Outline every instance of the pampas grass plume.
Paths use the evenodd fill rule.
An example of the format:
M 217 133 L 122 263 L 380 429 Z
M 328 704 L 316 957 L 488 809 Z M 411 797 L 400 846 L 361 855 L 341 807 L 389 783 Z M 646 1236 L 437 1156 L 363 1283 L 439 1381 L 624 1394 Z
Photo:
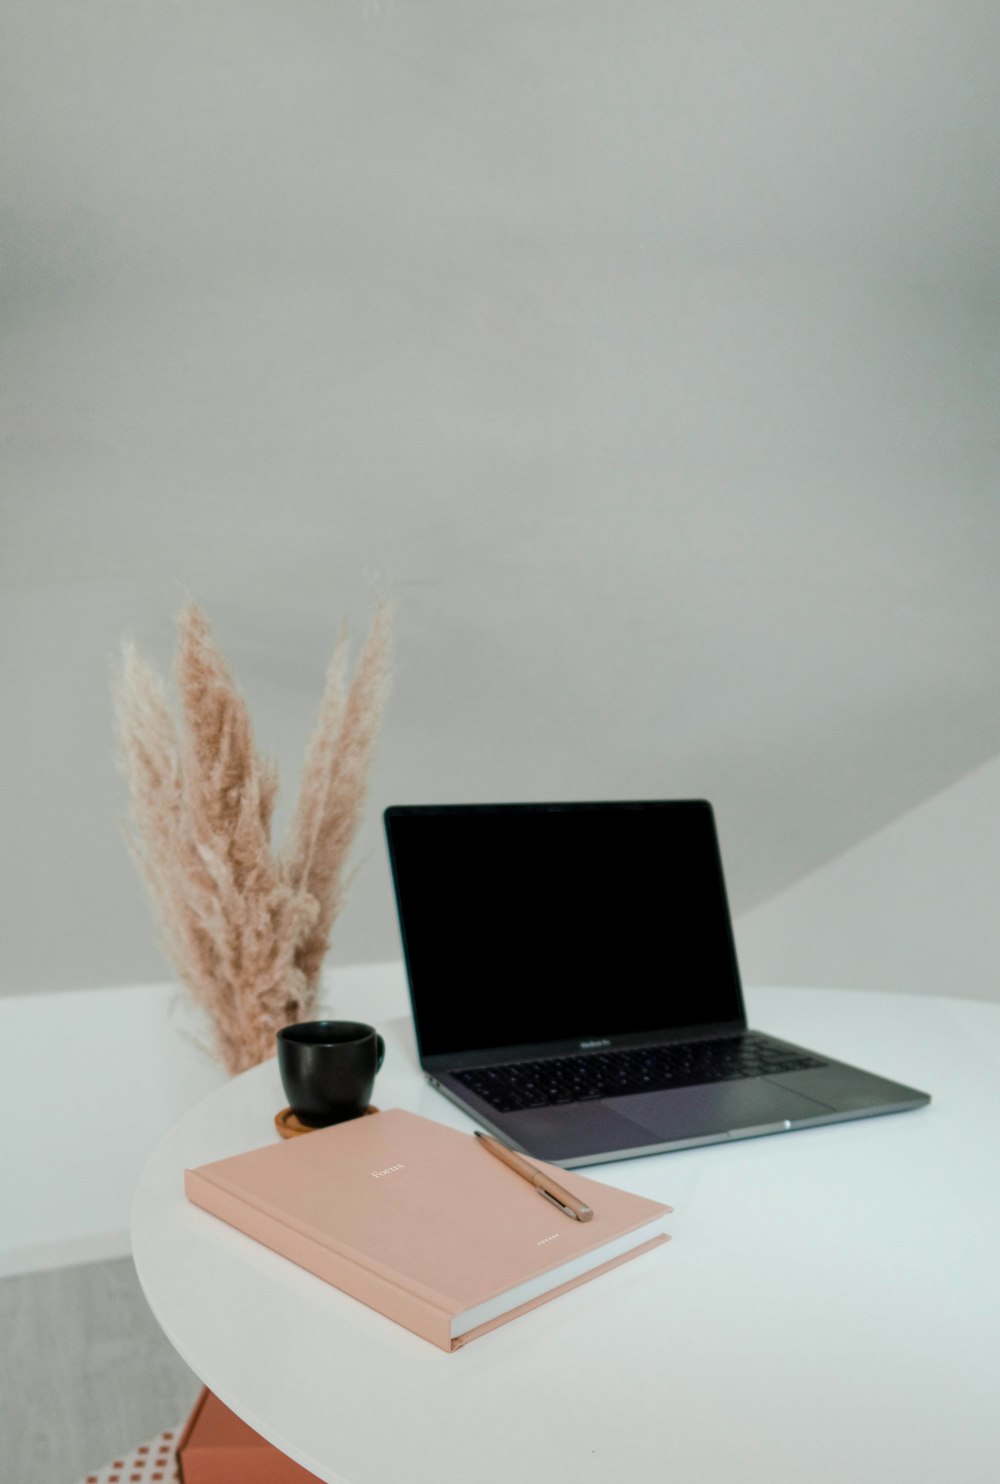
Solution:
M 115 687 L 116 731 L 131 804 L 128 842 L 152 897 L 163 944 L 183 981 L 211 1018 L 217 1055 L 230 1072 L 239 1072 L 274 1053 L 276 1031 L 314 1014 L 322 963 L 345 893 L 344 864 L 362 817 L 377 736 L 389 689 L 388 669 L 392 622 L 389 606 L 382 601 L 349 683 L 347 631 L 342 631 L 329 668 L 324 696 L 306 755 L 298 801 L 283 849 L 271 849 L 271 824 L 278 783 L 274 765 L 258 756 L 248 711 L 200 608 L 191 604 L 180 613 L 175 671 L 182 725 L 175 727 L 160 679 L 129 642 L 124 644 Z

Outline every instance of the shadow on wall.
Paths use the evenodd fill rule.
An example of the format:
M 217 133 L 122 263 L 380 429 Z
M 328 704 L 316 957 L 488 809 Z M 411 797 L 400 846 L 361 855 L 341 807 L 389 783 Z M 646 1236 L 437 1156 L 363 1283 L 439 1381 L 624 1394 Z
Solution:
M 742 973 L 746 983 L 851 987 L 1000 1000 L 1000 756 L 976 770 L 736 921 L 736 933 Z

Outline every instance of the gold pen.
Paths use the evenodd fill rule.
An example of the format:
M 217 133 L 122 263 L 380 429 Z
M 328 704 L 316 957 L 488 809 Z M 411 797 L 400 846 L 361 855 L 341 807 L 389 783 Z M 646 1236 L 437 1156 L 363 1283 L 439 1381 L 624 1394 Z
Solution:
M 582 1222 L 590 1221 L 594 1214 L 592 1209 L 535 1167 L 528 1161 L 496 1139 L 477 1130 L 474 1135 L 488 1151 L 533 1185 L 542 1195 L 570 1217 Z

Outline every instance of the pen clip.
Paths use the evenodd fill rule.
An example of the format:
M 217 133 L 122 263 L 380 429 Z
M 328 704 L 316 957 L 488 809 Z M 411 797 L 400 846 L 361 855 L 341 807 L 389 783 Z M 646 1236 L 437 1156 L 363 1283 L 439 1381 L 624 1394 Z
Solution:
M 575 1220 L 581 1219 L 576 1212 L 557 1198 L 556 1196 L 546 1189 L 540 1186 L 535 1186 L 539 1193 L 562 1211 L 566 1215 Z

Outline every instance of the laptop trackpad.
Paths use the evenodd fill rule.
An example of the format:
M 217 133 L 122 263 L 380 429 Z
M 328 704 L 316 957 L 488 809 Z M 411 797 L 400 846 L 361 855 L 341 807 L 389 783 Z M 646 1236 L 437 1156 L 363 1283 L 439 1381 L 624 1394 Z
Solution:
M 544 1160 L 571 1159 L 643 1148 L 650 1143 L 647 1129 L 615 1111 L 609 1103 L 604 1101 L 543 1108 L 506 1115 L 499 1124 L 505 1135 L 513 1139 L 530 1154 Z
M 779 1086 L 763 1077 L 748 1080 L 725 1082 L 666 1091 L 627 1095 L 614 1099 L 613 1108 L 664 1140 L 700 1137 L 742 1129 L 805 1119 L 830 1111 L 827 1105 Z

